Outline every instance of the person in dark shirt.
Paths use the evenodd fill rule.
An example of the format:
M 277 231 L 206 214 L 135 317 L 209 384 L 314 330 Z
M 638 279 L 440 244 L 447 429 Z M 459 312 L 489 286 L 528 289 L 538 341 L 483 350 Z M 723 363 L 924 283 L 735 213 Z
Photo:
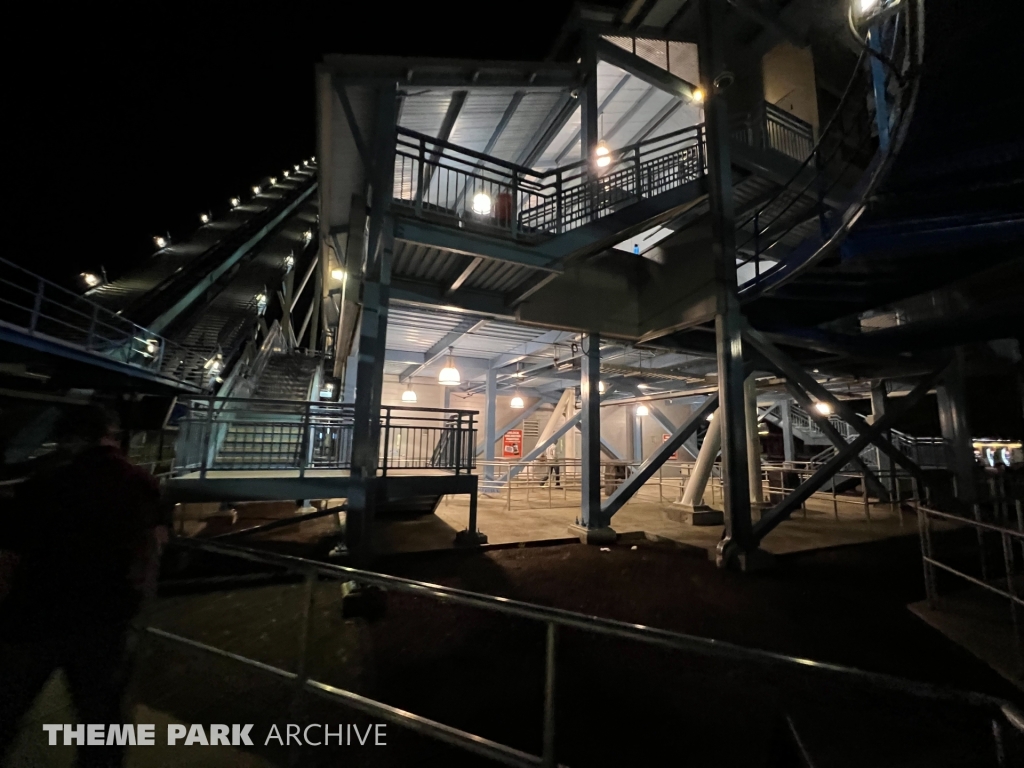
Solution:
M 130 671 L 129 625 L 155 581 L 160 549 L 167 536 L 157 483 L 151 475 L 128 462 L 120 451 L 117 419 L 103 407 L 91 406 L 71 411 L 56 424 L 58 450 L 53 459 L 19 486 L 13 500 L 0 515 L 0 548 L 17 557 L 9 592 L 0 604 L 0 759 L 13 742 L 20 720 L 56 668 L 63 669 L 81 723 L 121 724 L 129 722 L 121 706 Z M 113 745 L 78 747 L 78 766 L 118 766 L 123 762 L 123 749 Z

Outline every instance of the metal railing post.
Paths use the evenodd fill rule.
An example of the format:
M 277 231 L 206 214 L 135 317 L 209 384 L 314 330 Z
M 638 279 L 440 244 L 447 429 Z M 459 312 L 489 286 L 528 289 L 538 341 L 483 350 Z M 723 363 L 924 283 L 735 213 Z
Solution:
M 41 310 L 45 285 L 44 281 L 41 277 L 38 281 L 38 290 L 34 298 L 33 307 L 30 319 L 29 331 L 34 333 L 36 329 Z
M 563 206 L 563 178 L 561 168 L 556 173 L 556 234 L 562 234 L 563 230 L 563 217 L 564 213 Z
M 866 476 L 863 472 L 861 475 L 861 483 L 863 492 L 862 494 L 864 511 L 867 522 L 871 523 L 870 505 L 868 491 L 868 486 L 866 480 Z
M 300 456 L 299 477 L 304 477 L 306 468 L 308 463 L 308 456 L 312 446 L 311 433 L 312 428 L 310 414 L 310 403 L 306 402 L 304 408 L 302 419 L 302 435 L 300 441 Z
M 97 319 L 99 309 L 98 305 L 93 305 L 87 337 L 86 344 L 86 350 L 91 350 Z
M 308 664 L 309 640 L 313 615 L 314 589 L 317 579 L 316 571 L 307 572 L 304 579 L 296 664 L 296 674 L 290 707 L 293 717 L 298 720 L 300 700 L 308 678 Z M 299 765 L 299 750 L 292 746 L 289 750 L 289 765 L 294 766 Z
M 453 437 L 454 447 L 454 465 L 455 474 L 459 476 L 461 467 L 462 417 L 461 411 L 456 414 L 456 426 Z
M 417 180 L 416 203 L 417 213 L 422 214 L 425 191 L 423 187 L 424 182 L 425 150 L 425 140 L 421 137 L 419 141 L 418 176 Z
M 984 533 L 982 527 L 976 527 L 979 550 L 981 571 L 983 581 L 988 581 L 988 574 L 987 559 L 985 549 Z M 982 521 L 979 504 L 972 504 L 973 515 L 976 522 L 981 523 Z
M 1024 661 L 1024 639 L 1022 639 L 1021 629 L 1019 621 L 1017 604 L 1015 598 L 1017 594 L 1013 570 L 1013 554 L 1010 536 L 1006 533 L 1002 533 L 1001 536 L 1005 570 L 1005 577 L 1007 585 L 1007 590 L 1011 597 L 1010 604 L 1011 620 L 1015 642 L 1015 647 L 1018 657 L 1018 661 Z
M 381 473 L 382 476 L 386 476 L 389 465 L 389 456 L 391 448 L 391 416 L 392 412 L 390 406 L 385 406 L 385 418 Z
M 511 208 L 509 212 L 510 221 L 509 224 L 511 234 L 514 236 L 518 228 L 517 223 L 517 218 L 519 190 L 519 172 L 513 169 L 512 177 Z
M 637 200 L 641 200 L 643 196 L 642 192 L 641 173 L 641 164 L 639 144 L 635 145 L 633 150 L 634 160 L 634 182 Z
M 544 699 L 543 738 L 541 765 L 545 768 L 552 768 L 556 767 L 555 752 L 555 701 L 557 626 L 554 622 L 549 622 L 547 626 L 546 639 Z

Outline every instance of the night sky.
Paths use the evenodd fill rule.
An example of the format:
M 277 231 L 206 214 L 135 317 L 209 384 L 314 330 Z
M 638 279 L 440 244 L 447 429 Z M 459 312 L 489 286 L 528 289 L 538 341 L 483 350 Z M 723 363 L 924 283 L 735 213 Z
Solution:
M 544 59 L 572 6 L 571 0 L 520 0 L 502 5 L 459 1 L 440 3 L 284 3 L 267 6 L 236 2 L 187 10 L 182 4 L 146 4 L 144 14 L 125 18 L 123 10 L 59 11 L 41 4 L 7 32 L 37 45 L 20 50 L 6 90 L 8 124 L 17 138 L 6 143 L 22 185 L 6 185 L 15 202 L 5 257 L 62 283 L 83 270 L 105 266 L 112 279 L 153 252 L 152 236 L 170 231 L 179 240 L 196 228 L 201 210 L 224 211 L 229 197 L 315 152 L 314 66 L 326 52 L 471 58 Z

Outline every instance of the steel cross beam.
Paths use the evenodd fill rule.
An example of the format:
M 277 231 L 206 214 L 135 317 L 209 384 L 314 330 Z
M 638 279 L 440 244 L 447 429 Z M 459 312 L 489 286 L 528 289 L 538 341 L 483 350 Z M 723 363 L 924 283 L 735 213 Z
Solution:
M 602 506 L 602 516 L 608 521 L 615 514 L 664 463 L 697 429 L 706 419 L 707 415 L 718 406 L 718 394 L 713 394 L 694 410 L 683 424 L 639 467 L 637 471 L 618 487 Z
M 900 399 L 899 403 L 835 455 L 782 501 L 765 514 L 753 527 L 754 540 L 758 543 L 795 509 L 855 456 L 886 430 L 890 429 L 892 424 L 923 397 L 941 376 L 941 370 L 921 380 L 906 397 Z
M 606 108 L 609 104 L 629 80 L 631 75 L 627 73 L 622 77 L 600 103 L 597 110 L 598 119 L 602 115 Z M 574 133 L 573 133 L 568 142 L 554 159 L 557 166 L 580 140 L 582 133 L 582 127 Z
M 786 380 L 786 389 L 801 406 L 838 451 L 846 447 L 847 442 L 829 421 L 828 417 L 818 412 L 808 395 L 793 382 Z M 863 460 L 857 455 L 850 461 L 865 476 L 865 482 L 872 486 L 872 491 L 883 501 L 889 501 L 889 494 L 874 472 L 864 464 Z
M 795 362 L 757 331 L 751 328 L 744 330 L 744 335 L 757 351 L 769 361 L 783 376 L 793 381 L 814 397 L 830 405 L 835 412 L 859 434 L 863 435 L 867 429 L 867 425 L 859 414 L 817 382 Z M 923 473 L 920 467 L 892 445 L 885 437 L 883 433 L 879 433 L 872 441 L 896 463 L 916 478 L 923 479 Z
M 553 402 L 550 398 L 541 397 L 536 403 L 515 415 L 511 420 L 497 430 L 495 440 L 499 440 L 509 431 L 514 428 L 538 410 L 541 406 Z M 481 456 L 486 448 L 482 445 L 476 449 L 476 456 Z
M 437 135 L 437 140 L 443 143 L 448 141 L 455 124 L 467 98 L 467 91 L 461 90 L 452 93 L 448 106 Z M 418 206 L 421 202 L 425 191 L 430 186 L 434 169 L 439 163 L 442 149 L 438 148 L 433 153 L 422 169 L 423 184 L 417 189 L 415 202 Z
M 400 382 L 404 382 L 430 365 L 445 354 L 445 351 L 463 337 L 477 330 L 488 321 L 474 318 L 466 318 L 425 352 L 423 363 L 411 366 L 401 373 L 399 378 Z

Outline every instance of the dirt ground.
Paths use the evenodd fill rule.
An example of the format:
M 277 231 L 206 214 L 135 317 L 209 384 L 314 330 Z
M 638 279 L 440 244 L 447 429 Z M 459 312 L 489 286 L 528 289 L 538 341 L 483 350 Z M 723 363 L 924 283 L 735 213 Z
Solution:
M 717 570 L 712 563 L 670 545 L 631 540 L 608 548 L 569 545 L 399 556 L 380 561 L 379 569 L 393 574 L 813 659 L 1021 700 L 1020 692 L 980 662 L 917 619 L 905 606 L 923 596 L 917 541 L 906 537 L 779 558 L 774 571 L 747 575 Z M 786 765 L 782 723 L 787 715 L 820 766 L 978 766 L 995 764 L 988 720 L 954 706 L 929 706 L 909 697 L 860 690 L 809 672 L 783 675 L 763 666 L 732 663 L 563 631 L 558 638 L 557 726 L 558 760 L 570 766 L 658 765 L 672 763 L 759 766 Z M 540 750 L 544 630 L 540 625 L 390 592 L 383 615 L 373 620 L 341 618 L 339 585 L 322 581 L 316 591 L 309 672 L 314 679 L 375 697 L 389 704 L 536 754 Z M 262 673 L 242 673 L 230 662 L 204 658 L 157 641 L 147 652 L 139 700 L 186 722 L 219 722 L 228 707 L 233 722 L 371 722 L 335 704 L 311 699 L 289 718 L 287 685 Z M 255 584 L 249 588 L 168 594 L 156 607 L 152 624 L 285 668 L 294 668 L 300 584 Z M 484 765 L 488 763 L 389 725 L 389 747 L 375 750 L 302 749 L 301 765 L 372 765 Z M 272 747 L 256 750 L 277 765 L 288 763 L 285 751 Z M 955 549 L 957 532 L 946 536 Z

